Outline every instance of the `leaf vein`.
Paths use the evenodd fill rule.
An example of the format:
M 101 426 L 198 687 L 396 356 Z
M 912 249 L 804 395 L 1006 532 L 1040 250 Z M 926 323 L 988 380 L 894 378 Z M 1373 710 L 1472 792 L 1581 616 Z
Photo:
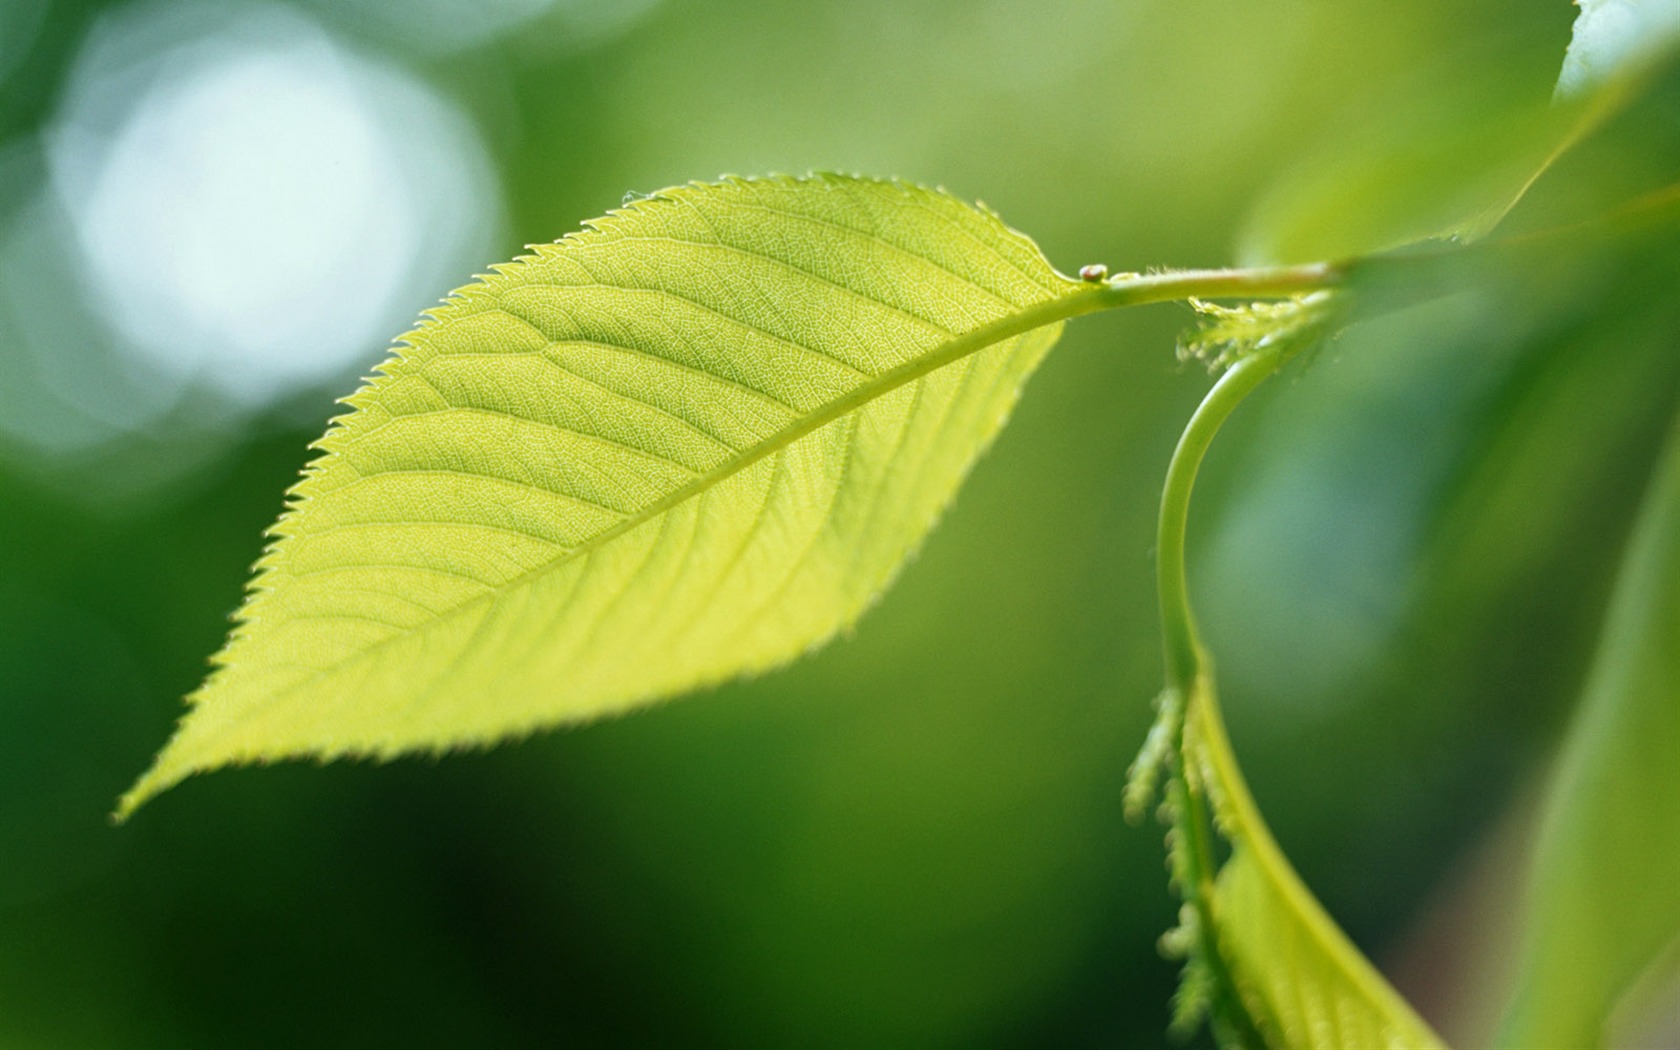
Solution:
M 829 528 L 833 509 L 845 485 L 855 455 L 858 413 L 842 419 L 849 429 L 836 481 L 830 492 L 823 514 L 800 553 L 775 589 L 758 603 L 757 607 L 744 617 L 732 635 L 731 642 L 738 640 L 755 628 L 769 610 L 776 607 L 785 593 L 797 579 Z
M 817 272 L 770 253 L 723 240 L 712 242 L 697 241 L 665 235 L 625 234 L 621 240 L 654 243 L 677 244 L 709 249 L 717 249 L 768 262 L 837 290 L 857 301 L 888 310 L 946 337 L 954 334 L 953 329 L 903 307 L 874 297 Z M 982 287 L 969 283 L 965 285 L 994 299 L 1010 310 L 1013 306 Z M 764 291 L 755 284 L 754 289 L 762 296 Z
M 528 424 L 610 446 L 649 459 L 656 460 L 680 470 L 692 477 L 700 477 L 703 472 L 655 451 L 637 446 L 612 438 L 580 430 L 547 420 L 539 419 L 492 407 L 449 403 L 448 407 L 394 415 L 390 423 L 402 419 L 421 419 L 436 416 L 446 416 L 451 413 L 465 413 L 505 419 Z M 376 428 L 361 436 L 369 436 L 380 428 Z
M 924 264 L 1017 309 L 1023 304 L 1013 302 L 982 286 L 974 283 L 972 278 L 918 251 L 888 239 L 880 233 L 830 219 L 799 212 L 793 212 L 760 203 L 743 201 L 731 203 L 741 207 L 799 220 L 860 236 L 888 249 Z M 912 202 L 912 206 L 935 217 L 944 225 L 954 229 L 968 241 L 980 247 L 1025 279 L 1034 287 L 1053 292 L 1053 286 L 1047 287 L 1011 259 L 949 217 L 934 210 L 919 202 Z
M 417 565 L 398 562 L 380 562 L 358 561 L 353 563 L 336 564 L 301 570 L 275 568 L 269 571 L 275 578 L 299 579 L 340 572 L 355 572 L 365 569 L 398 570 L 442 575 L 472 583 L 484 589 L 484 593 L 477 596 L 474 600 L 494 593 L 499 586 L 483 579 L 458 570 L 435 565 Z M 459 606 L 450 608 L 449 612 L 454 612 Z
M 741 329 L 809 356 L 841 367 L 863 379 L 872 378 L 873 374 L 844 359 L 825 351 L 763 328 L 745 319 L 731 314 L 722 309 L 664 287 L 645 287 L 617 284 L 597 279 L 589 282 L 555 283 L 532 283 L 503 290 L 503 296 L 520 288 L 533 288 L 553 290 L 605 290 L 673 299 Z M 564 337 L 552 335 L 535 322 L 531 323 L 554 341 L 564 341 Z
M 643 406 L 681 425 L 690 432 L 717 445 L 732 455 L 740 450 L 720 437 L 701 427 L 698 423 L 663 406 L 630 393 L 609 387 L 562 364 L 549 355 L 547 351 L 558 344 L 549 341 L 541 350 L 510 351 L 453 352 L 446 355 L 450 360 L 483 358 L 487 359 L 532 358 L 611 396 Z M 442 358 L 435 358 L 428 362 L 427 366 Z
M 347 522 L 342 522 L 314 529 L 308 534 L 309 538 L 356 530 L 412 527 L 431 528 L 477 529 L 533 540 L 559 549 L 563 552 L 573 548 L 564 543 L 523 529 L 480 522 L 427 519 L 393 518 L 389 519 Z
M 630 516 L 634 511 L 625 511 L 571 492 L 560 491 L 528 480 L 447 467 L 407 467 L 387 469 L 376 473 L 362 475 L 336 487 L 330 492 L 339 493 L 385 478 L 416 476 L 436 476 L 457 477 L 518 487 L 576 503 L 582 506 L 601 511 L 622 519 Z M 311 530 L 311 534 L 318 534 L 326 529 Z
M 630 343 L 588 338 L 556 336 L 516 310 L 513 304 L 499 302 L 492 309 L 525 325 L 546 341 L 545 350 L 571 345 L 622 352 L 719 382 L 761 399 L 794 415 L 801 413 L 799 409 L 763 390 L 721 373 L 673 359 Z M 685 337 L 680 340 L 692 348 L 693 342 Z M 677 331 L 667 326 L 668 331 Z

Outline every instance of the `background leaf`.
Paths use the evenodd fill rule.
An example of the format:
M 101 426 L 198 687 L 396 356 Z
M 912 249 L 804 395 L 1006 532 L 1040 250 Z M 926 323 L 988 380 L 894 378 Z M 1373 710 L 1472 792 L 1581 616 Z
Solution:
M 1481 236 L 1504 214 L 1584 120 L 1581 105 L 1553 108 L 1542 83 L 1495 81 L 1479 76 L 1462 76 L 1412 86 L 1406 97 L 1391 99 L 1381 120 L 1361 118 L 1355 128 L 1344 129 L 1292 166 L 1261 195 L 1238 236 L 1238 257 L 1249 263 L 1349 258 L 1436 238 Z
M 588 718 L 787 661 L 852 622 L 887 584 L 1005 419 L 1022 383 L 1060 332 L 1030 309 L 1081 287 L 1056 273 L 1032 244 L 991 216 L 937 192 L 897 183 L 828 176 L 745 180 L 673 189 L 639 202 L 462 290 L 412 334 L 325 437 L 261 561 L 238 627 L 177 735 L 123 802 L 123 812 L 190 773 L 231 763 L 299 756 L 381 755 L 474 744 Z
M 1510 56 L 1470 53 L 1444 57 L 1381 100 L 1351 107 L 1344 125 L 1272 183 L 1251 212 L 1238 239 L 1238 255 L 1249 264 L 1347 258 L 1432 240 L 1473 241 L 1491 233 L 1560 157 L 1650 90 L 1662 74 L 1680 22 L 1680 2 L 1665 0 L 1606 0 L 1584 5 L 1556 85 L 1550 67 L 1512 61 Z M 1590 212 L 1552 218 L 1556 224 L 1591 217 Z
M 1594 666 L 1548 793 L 1535 852 L 1518 994 L 1500 1044 L 1515 1047 L 1542 1045 L 1597 1046 L 1605 1042 L 1605 1024 L 1618 998 L 1680 933 L 1680 841 L 1680 589 L 1680 437 L 1671 438 L 1625 558 Z

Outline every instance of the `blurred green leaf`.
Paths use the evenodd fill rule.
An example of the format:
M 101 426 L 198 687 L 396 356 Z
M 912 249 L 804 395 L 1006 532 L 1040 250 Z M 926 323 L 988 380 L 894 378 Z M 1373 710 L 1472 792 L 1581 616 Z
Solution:
M 1238 256 L 1247 264 L 1352 258 L 1430 240 L 1474 241 L 1490 233 L 1559 157 L 1648 90 L 1680 34 L 1680 0 L 1588 0 L 1579 14 L 1554 95 L 1548 100 L 1534 84 L 1503 69 L 1459 70 L 1430 81 L 1415 81 L 1353 129 L 1341 129 L 1272 184 L 1252 210 L 1238 238 Z
M 1595 101 L 1556 104 L 1525 86 L 1483 81 L 1432 86 L 1350 133 L 1339 133 L 1302 159 L 1264 193 L 1246 220 L 1238 240 L 1238 257 L 1248 263 L 1350 258 L 1432 239 L 1473 240 L 1485 234 L 1504 216 L 1553 158 L 1601 115 Z
M 1023 382 L 1059 335 L 1060 299 L 1083 286 L 1055 273 L 1032 243 L 993 217 L 944 194 L 900 183 L 825 176 L 742 180 L 672 189 L 634 204 L 455 293 L 357 395 L 290 496 L 231 639 L 174 738 L 122 803 L 122 813 L 188 775 L 219 766 L 297 756 L 381 755 L 486 744 L 546 726 L 580 721 L 791 660 L 851 623 L 880 594 L 1005 420 Z
M 1238 1024 L 1226 1024 L 1221 1040 L 1239 1046 L 1252 1042 L 1248 1028 L 1268 1047 L 1301 1050 L 1336 1050 L 1349 1047 L 1434 1048 L 1445 1045 L 1354 946 L 1302 882 L 1275 841 L 1247 787 L 1226 735 L 1212 681 L 1203 675 L 1187 705 L 1183 738 L 1184 760 L 1192 791 L 1204 795 L 1212 802 L 1215 824 L 1232 849 L 1211 887 L 1201 888 L 1208 912 L 1197 920 L 1211 923 L 1217 961 L 1204 960 L 1202 973 L 1226 975 L 1211 986 L 1214 1016 L 1238 1017 Z M 1196 834 L 1181 806 L 1176 835 L 1182 840 Z
M 1680 792 L 1680 431 L 1674 432 L 1627 551 L 1584 696 L 1549 789 L 1535 852 L 1525 926 L 1527 933 L 1517 994 L 1500 1041 L 1504 1046 L 1601 1046 L 1606 1021 L 1618 998 L 1680 932 Z
M 1484 394 L 1425 521 L 1426 539 L 1415 581 L 1413 620 L 1435 663 L 1448 659 L 1447 652 L 1488 654 L 1488 638 L 1502 636 L 1495 674 L 1505 681 L 1525 668 L 1547 680 L 1580 675 L 1599 631 L 1596 604 L 1608 590 L 1618 553 L 1603 539 L 1622 536 L 1647 486 L 1680 383 L 1680 359 L 1673 353 L 1673 334 L 1680 322 L 1680 304 L 1668 294 L 1675 257 L 1671 249 L 1623 255 L 1562 255 L 1566 272 L 1593 276 L 1572 288 L 1549 282 L 1491 302 L 1501 327 L 1469 326 L 1456 339 L 1458 353 L 1490 358 L 1515 353 L 1501 380 Z M 1521 639 L 1547 633 L 1548 620 L 1580 638 L 1579 644 L 1549 646 L 1549 659 L 1537 660 L 1519 653 Z M 1535 714 L 1541 707 L 1530 691 L 1520 709 Z M 1577 650 L 1562 667 L 1553 661 Z M 1508 724 L 1497 731 L 1510 740 Z
M 1340 129 L 1272 185 L 1252 210 L 1239 237 L 1239 257 L 1249 264 L 1351 258 L 1430 240 L 1474 241 L 1491 232 L 1560 156 L 1645 92 L 1680 23 L 1680 4 L 1673 0 L 1607 0 L 1582 7 L 1555 92 L 1547 99 L 1540 86 L 1497 65 L 1484 69 L 1444 69 L 1439 77 L 1415 80 L 1366 114 L 1357 127 Z

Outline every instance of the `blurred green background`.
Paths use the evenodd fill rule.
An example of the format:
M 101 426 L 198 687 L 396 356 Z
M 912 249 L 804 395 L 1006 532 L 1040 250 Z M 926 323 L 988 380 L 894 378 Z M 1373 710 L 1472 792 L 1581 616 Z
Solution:
M 1158 828 L 1124 824 L 1119 792 L 1160 680 L 1150 552 L 1157 487 L 1178 430 L 1209 380 L 1171 354 L 1189 311 L 1166 306 L 1073 324 L 1001 439 L 893 594 L 846 639 L 788 671 L 608 723 L 440 761 L 237 770 L 186 783 L 116 830 L 105 814 L 162 741 L 224 633 L 262 536 L 327 417 L 413 316 L 473 273 L 645 191 L 718 174 L 829 169 L 904 176 L 987 201 L 1067 270 L 1227 264 L 1255 201 L 1313 150 L 1334 150 L 1411 98 L 1425 115 L 1489 74 L 1544 99 L 1562 57 L 1573 8 L 1530 0 L 1039 0 L 690 3 L 673 0 L 305 0 L 294 5 L 0 0 L 0 1047 L 410 1045 L 994 1047 L 1162 1045 L 1175 971 L 1154 946 L 1172 920 Z M 1640 261 L 1611 260 L 1564 295 L 1538 278 L 1496 293 L 1458 295 L 1358 326 L 1246 408 L 1212 456 L 1193 532 L 1194 585 L 1220 666 L 1234 740 L 1281 842 L 1334 914 L 1450 1037 L 1479 1024 L 1460 993 L 1498 935 L 1461 913 L 1511 808 L 1530 794 L 1584 671 L 1618 549 L 1676 396 L 1676 260 L 1668 248 Z M 1622 136 L 1618 188 L 1667 163 Z

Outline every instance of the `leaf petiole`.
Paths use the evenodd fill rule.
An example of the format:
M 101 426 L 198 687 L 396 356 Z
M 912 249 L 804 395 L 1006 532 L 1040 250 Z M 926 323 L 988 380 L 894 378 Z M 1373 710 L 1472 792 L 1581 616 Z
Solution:
M 1323 290 L 1341 283 L 1347 270 L 1342 264 L 1320 262 L 1301 265 L 1243 268 L 1172 270 L 1147 274 L 1120 274 L 1096 284 L 1081 282 L 1089 291 L 1072 294 L 1056 303 L 1063 305 L 1078 304 L 1065 317 L 1136 305 L 1192 299 L 1247 298 L 1272 298 L 1297 295 Z

